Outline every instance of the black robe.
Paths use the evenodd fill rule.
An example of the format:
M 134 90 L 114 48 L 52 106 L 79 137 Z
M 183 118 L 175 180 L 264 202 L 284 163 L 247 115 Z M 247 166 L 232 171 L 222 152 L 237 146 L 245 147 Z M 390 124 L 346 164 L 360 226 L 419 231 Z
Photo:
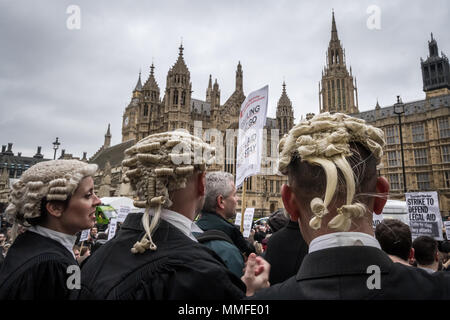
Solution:
M 157 250 L 134 254 L 130 251 L 135 242 L 141 239 L 144 234 L 144 230 L 141 221 L 142 213 L 130 213 L 127 217 L 118 234 L 100 248 L 83 264 L 81 272 L 81 290 L 73 295 L 74 299 L 151 300 L 208 300 L 241 299 L 245 294 L 245 286 L 243 282 L 226 268 L 224 264 L 216 254 L 205 246 L 192 240 L 168 222 L 161 220 L 152 238 L 157 246 Z
M 28 231 L 18 236 L 9 250 L 0 270 L 0 300 L 11 300 L 15 299 L 26 300 L 68 299 L 70 291 L 67 285 L 67 280 L 74 272 L 67 273 L 69 265 L 78 265 L 72 254 L 63 245 L 56 241 L 31 231 Z
M 272 234 L 268 241 L 264 257 L 271 265 L 269 279 L 271 285 L 282 282 L 293 276 L 297 273 L 304 258 L 308 251 L 308 245 L 303 238 L 299 228 L 298 222 L 290 221 L 284 228 L 283 228 Z
M 285 300 L 294 300 L 317 299 L 326 300 L 377 299 L 381 300 L 404 299 L 420 299 L 424 300 L 435 299 L 449 299 L 450 289 L 450 277 L 444 272 L 438 272 L 431 275 L 425 271 L 398 263 L 394 263 L 384 252 L 377 248 L 366 246 L 343 246 L 319 250 L 306 255 L 297 274 L 283 282 L 257 292 L 250 299 L 270 300 L 274 299 Z

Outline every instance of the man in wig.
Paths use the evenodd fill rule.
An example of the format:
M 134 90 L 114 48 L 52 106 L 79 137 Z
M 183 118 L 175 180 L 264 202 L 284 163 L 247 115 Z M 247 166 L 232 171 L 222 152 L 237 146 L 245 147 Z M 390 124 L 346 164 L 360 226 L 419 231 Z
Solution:
M 296 125 L 280 142 L 279 148 L 280 152 L 279 171 L 288 177 L 288 184 L 282 187 L 282 197 L 285 208 L 294 220 L 298 220 L 303 237 L 309 246 L 309 251 L 296 275 L 281 283 L 257 292 L 252 298 L 259 299 L 437 299 L 448 298 L 449 290 L 449 280 L 443 273 L 431 275 L 425 272 L 392 261 L 382 250 L 374 236 L 372 224 L 373 214 L 380 214 L 386 202 L 390 184 L 382 177 L 377 177 L 377 167 L 381 160 L 383 147 L 385 143 L 383 131 L 367 124 L 363 120 L 338 113 L 332 114 L 324 113 Z
M 86 263 L 82 269 L 81 289 L 74 298 L 85 299 L 156 300 L 178 300 L 239 299 L 246 295 L 246 287 L 242 281 L 227 269 L 222 261 L 213 251 L 198 243 L 192 232 L 202 232 L 193 222 L 197 214 L 204 204 L 206 167 L 214 160 L 214 150 L 200 139 L 182 131 L 174 131 L 150 135 L 125 151 L 126 157 L 122 163 L 125 170 L 125 182 L 129 182 L 135 193 L 134 206 L 142 208 L 143 212 L 129 214 L 116 237 L 104 244 Z M 256 270 L 259 279 L 263 270 Z

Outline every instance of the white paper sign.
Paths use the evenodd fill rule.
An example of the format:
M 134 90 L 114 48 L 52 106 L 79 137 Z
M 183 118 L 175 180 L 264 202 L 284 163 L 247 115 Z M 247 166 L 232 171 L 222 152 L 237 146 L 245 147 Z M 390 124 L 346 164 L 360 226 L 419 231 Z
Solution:
M 427 192 L 405 193 L 408 210 L 412 238 L 414 239 L 420 236 L 429 236 L 439 241 L 443 240 L 442 227 L 442 218 L 440 212 L 437 192 L 433 191 L 434 192 Z
M 115 235 L 116 234 L 117 226 L 118 219 L 116 218 L 112 218 L 111 220 L 110 218 L 109 231 L 108 236 L 108 240 L 112 239 Z
M 80 240 L 80 242 L 88 240 L 90 232 L 91 229 L 86 229 L 82 231 L 80 238 L 79 242 Z
M 244 215 L 244 219 L 243 228 L 244 228 L 243 232 L 243 236 L 247 239 L 250 235 L 254 214 L 254 212 L 255 208 L 246 208 L 245 214 Z M 241 226 L 241 213 L 237 212 L 236 214 L 235 225 Z
M 131 210 L 131 208 L 127 206 L 120 206 L 118 216 L 118 222 L 123 223 L 125 220 L 127 216 Z
M 450 221 L 445 221 L 444 223 L 446 231 L 446 234 L 447 240 L 450 240 Z
M 380 224 L 382 222 L 384 218 L 383 219 L 383 214 L 381 213 L 382 214 L 377 214 L 373 213 L 373 230 L 375 230 L 378 224 Z
M 261 169 L 261 160 L 263 148 L 263 131 L 266 120 L 268 99 L 268 85 L 260 89 L 250 93 L 242 104 L 239 117 L 239 129 L 238 142 L 236 156 L 236 189 L 241 186 L 245 178 L 260 173 Z

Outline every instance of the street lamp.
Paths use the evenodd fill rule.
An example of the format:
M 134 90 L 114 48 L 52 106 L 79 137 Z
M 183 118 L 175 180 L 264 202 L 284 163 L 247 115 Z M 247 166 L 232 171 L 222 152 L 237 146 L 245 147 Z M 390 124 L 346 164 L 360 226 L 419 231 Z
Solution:
M 405 194 L 407 192 L 406 185 L 405 164 L 404 163 L 404 154 L 403 145 L 402 130 L 401 115 L 405 113 L 405 107 L 400 98 L 400 96 L 397 96 L 397 102 L 394 106 L 394 113 L 398 115 L 399 125 L 400 144 L 401 148 L 402 162 L 403 182 L 404 192 Z
M 56 152 L 59 147 L 60 143 L 58 140 L 58 137 L 56 137 L 56 141 L 54 143 L 53 141 L 54 156 L 54 161 L 56 158 Z

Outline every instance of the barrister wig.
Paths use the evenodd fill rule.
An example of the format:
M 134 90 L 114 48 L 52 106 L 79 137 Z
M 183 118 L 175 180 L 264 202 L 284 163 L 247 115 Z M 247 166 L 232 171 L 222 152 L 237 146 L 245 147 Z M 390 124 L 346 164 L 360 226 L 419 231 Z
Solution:
M 13 184 L 11 192 L 9 196 L 9 204 L 5 211 L 8 220 L 17 229 L 18 223 L 29 227 L 28 219 L 32 219 L 40 217 L 43 213 L 41 211 L 41 202 L 44 198 L 48 201 L 66 201 L 75 191 L 83 178 L 89 176 L 93 176 L 99 167 L 95 164 L 90 164 L 77 160 L 53 160 L 37 163 L 24 172 L 19 181 Z
M 173 131 L 150 135 L 125 151 L 125 158 L 122 163 L 125 174 L 124 183 L 129 182 L 138 199 L 134 201 L 134 206 L 146 209 L 142 221 L 146 233 L 140 241 L 136 242 L 131 250 L 134 253 L 143 253 L 146 249 L 157 250 L 156 246 L 152 239 L 152 235 L 158 224 L 162 208 L 170 208 L 172 204 L 170 193 L 176 190 L 185 188 L 187 179 L 197 172 L 206 171 L 206 166 L 214 162 L 214 149 L 200 139 L 184 131 Z M 154 215 L 150 221 L 150 209 L 154 209 Z
M 337 215 L 328 223 L 328 227 L 341 231 L 347 231 L 351 225 L 351 219 L 364 216 L 367 209 L 365 205 L 354 201 L 356 177 L 347 159 L 352 155 L 350 143 L 358 143 L 368 149 L 375 158 L 378 165 L 381 160 L 383 147 L 385 143 L 383 131 L 368 124 L 363 120 L 340 113 L 331 114 L 327 112 L 315 116 L 311 119 L 300 123 L 292 128 L 289 133 L 282 138 L 279 145 L 280 155 L 278 170 L 287 176 L 289 164 L 297 159 L 310 164 L 321 166 L 325 172 L 326 184 L 324 199 L 317 197 L 311 200 L 310 205 L 313 216 L 309 223 L 310 227 L 316 230 L 321 227 L 322 218 L 328 213 L 328 207 L 335 194 L 338 181 L 338 168 L 345 178 L 346 194 L 346 201 L 344 205 L 337 209 Z

